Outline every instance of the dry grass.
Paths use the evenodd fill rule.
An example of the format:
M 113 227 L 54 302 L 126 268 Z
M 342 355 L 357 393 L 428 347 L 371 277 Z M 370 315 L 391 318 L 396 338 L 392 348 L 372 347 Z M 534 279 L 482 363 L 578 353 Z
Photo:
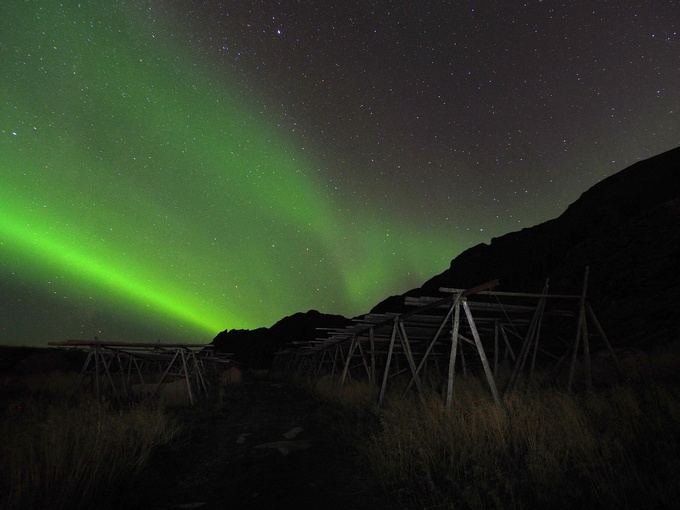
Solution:
M 456 383 L 453 410 L 447 413 L 440 395 L 431 394 L 422 402 L 415 397 L 392 394 L 378 415 L 380 422 L 366 433 L 365 423 L 360 426 L 358 447 L 383 485 L 404 508 L 674 508 L 680 496 L 680 390 L 677 385 L 677 364 L 674 378 L 660 377 L 653 383 L 648 374 L 669 374 L 669 356 L 658 353 L 649 357 L 647 366 L 638 368 L 646 377 L 631 384 L 610 386 L 593 394 L 574 395 L 554 389 L 526 388 L 511 395 L 499 406 L 494 403 L 483 380 L 472 377 Z M 371 392 L 360 385 L 341 389 L 330 398 L 344 409 L 368 408 Z
M 54 509 L 82 507 L 111 492 L 124 481 L 138 472 L 156 446 L 174 441 L 181 431 L 180 425 L 168 416 L 162 408 L 143 404 L 124 410 L 114 408 L 108 404 L 84 399 L 76 406 L 67 406 L 66 397 L 75 377 L 69 374 L 54 374 L 20 380 L 7 378 L 3 382 L 3 394 L 2 411 L 4 418 L 0 424 L 0 507 L 10 509 L 50 508 Z

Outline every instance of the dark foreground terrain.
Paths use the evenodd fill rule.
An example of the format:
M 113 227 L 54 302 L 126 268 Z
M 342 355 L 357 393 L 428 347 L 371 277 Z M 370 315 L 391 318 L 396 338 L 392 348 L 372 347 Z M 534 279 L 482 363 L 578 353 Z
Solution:
M 386 508 L 390 507 L 369 473 L 349 446 L 341 439 L 337 425 L 345 419 L 340 415 L 334 425 L 326 404 L 315 401 L 309 395 L 287 384 L 261 378 L 251 378 L 239 384 L 228 386 L 222 404 L 206 405 L 191 411 L 185 417 L 190 424 L 187 438 L 178 446 L 159 450 L 138 478 L 117 496 L 113 506 L 118 508 L 145 509 L 199 508 L 206 509 L 313 508 L 338 509 Z M 215 413 L 214 405 L 221 410 Z

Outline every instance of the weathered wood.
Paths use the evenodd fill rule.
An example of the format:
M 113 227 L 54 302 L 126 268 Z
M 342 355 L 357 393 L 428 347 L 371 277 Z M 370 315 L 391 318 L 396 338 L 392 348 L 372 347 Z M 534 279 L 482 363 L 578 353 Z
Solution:
M 397 326 L 396 321 L 394 321 L 391 339 L 389 345 L 387 357 L 385 365 L 383 378 L 379 394 L 378 407 L 381 407 L 383 402 L 386 388 L 387 381 L 389 376 L 389 372 L 396 336 L 397 330 Z
M 476 286 L 463 291 L 462 293 L 462 297 L 468 297 L 487 291 L 487 289 L 493 288 L 499 285 L 499 279 L 495 279 L 490 281 Z
M 449 309 L 441 324 L 437 330 L 432 340 L 428 345 L 419 365 L 417 367 L 415 376 L 411 380 L 407 386 L 407 390 L 409 390 L 415 378 L 419 373 L 422 367 L 426 362 L 435 344 L 438 340 L 441 333 L 447 324 L 453 312 L 453 310 L 456 305 L 457 300 L 454 300 L 453 304 Z
M 452 391 L 448 386 L 453 384 L 457 362 L 466 375 L 466 352 L 469 343 L 477 352 L 493 394 L 502 359 L 513 362 L 516 371 L 512 384 L 516 383 L 520 371 L 528 370 L 529 377 L 533 376 L 539 357 L 541 334 L 543 324 L 549 318 L 574 317 L 581 320 L 576 330 L 577 336 L 573 343 L 579 349 L 582 336 L 587 338 L 587 327 L 582 310 L 588 309 L 580 307 L 576 313 L 561 302 L 577 299 L 584 304 L 587 282 L 585 277 L 582 295 L 549 295 L 547 289 L 547 283 L 542 293 L 500 292 L 491 289 L 499 282 L 493 281 L 467 289 L 458 289 L 443 299 L 431 297 L 405 298 L 405 304 L 417 307 L 406 313 L 375 313 L 354 319 L 353 323 L 343 328 L 327 328 L 327 337 L 315 341 L 298 343 L 295 366 L 303 364 L 308 373 L 320 373 L 321 368 L 330 365 L 330 359 L 325 353 L 335 353 L 333 360 L 334 370 L 342 370 L 341 381 L 345 381 L 360 373 L 354 369 L 362 365 L 368 381 L 379 386 L 378 405 L 384 402 L 388 381 L 398 374 L 409 373 L 407 390 L 417 389 L 422 398 L 426 370 L 438 364 L 438 359 L 448 356 L 447 398 L 450 406 Z M 456 349 L 450 352 L 444 340 L 454 319 L 457 306 L 459 315 L 458 324 L 451 339 Z M 474 296 L 484 296 L 518 298 L 521 304 L 506 303 L 475 300 Z M 493 367 L 486 357 L 482 341 L 494 350 Z M 460 303 L 461 299 L 468 321 L 460 324 Z M 509 338 L 510 334 L 519 339 L 522 347 L 514 348 Z M 384 362 L 384 374 L 375 368 Z M 537 305 L 530 305 L 530 299 L 540 299 Z M 506 351 L 501 359 L 500 349 Z M 292 354 L 281 353 L 291 358 Z
M 509 355 L 512 361 L 516 361 L 516 356 L 512 347 L 509 342 L 509 340 L 506 332 L 504 327 L 502 325 L 500 328 L 501 335 L 503 336 L 504 342 L 506 349 L 506 357 Z
M 359 352 L 359 354 L 361 358 L 362 364 L 366 372 L 367 376 L 370 380 L 371 375 L 369 365 L 365 355 L 364 350 L 361 345 L 361 337 L 357 337 L 357 348 Z
M 190 403 L 193 407 L 194 403 L 192 388 L 186 361 L 185 352 L 182 350 L 180 350 L 182 364 L 184 371 L 184 377 L 189 397 Z
M 514 388 L 525 366 L 529 354 L 533 349 L 532 362 L 530 370 L 530 377 L 533 373 L 540 334 L 540 327 L 545 307 L 545 297 L 548 291 L 549 280 L 546 280 L 540 299 L 536 307 L 530 324 L 523 342 L 510 379 L 505 390 L 506 395 L 510 393 Z
M 504 297 L 538 298 L 542 298 L 544 294 L 535 293 L 509 292 L 505 291 L 483 291 L 477 293 L 481 295 L 486 295 Z M 552 294 L 545 296 L 548 299 L 579 299 L 581 295 L 572 295 Z M 441 287 L 438 289 L 442 292 L 453 293 L 460 291 L 462 289 L 457 289 Z
M 344 365 L 341 377 L 338 385 L 340 386 L 344 385 L 347 376 L 349 371 L 349 368 L 352 356 L 357 344 L 357 338 L 355 334 L 351 340 L 347 356 L 344 359 Z
M 500 399 L 493 375 L 490 369 L 489 365 L 482 343 L 469 307 L 468 308 L 466 300 L 462 300 L 463 307 L 476 344 L 477 350 L 483 366 L 485 374 L 493 396 L 496 403 L 500 405 Z
M 401 341 L 407 360 L 407 362 L 412 374 L 412 380 L 414 380 L 421 400 L 424 402 L 424 399 L 421 385 L 420 380 L 417 374 L 416 369 L 415 362 L 413 358 L 405 328 L 402 320 L 398 320 L 399 330 Z
M 453 384 L 455 372 L 455 365 L 458 346 L 458 333 L 460 325 L 460 293 L 455 298 L 453 307 L 454 311 L 453 326 L 451 336 L 451 347 L 448 370 L 447 388 L 445 405 L 448 412 L 452 409 L 452 404 Z
M 144 374 L 162 374 L 160 383 L 169 375 L 178 376 L 185 381 L 188 391 L 193 395 L 207 394 L 208 386 L 204 376 L 202 361 L 197 358 L 198 349 L 204 350 L 202 345 L 195 348 L 188 348 L 184 345 L 168 344 L 164 347 L 153 344 L 118 342 L 101 342 L 96 337 L 94 341 L 79 341 L 53 342 L 63 347 L 90 347 L 87 357 L 69 397 L 71 400 L 87 374 L 91 374 L 97 398 L 103 399 L 105 390 L 110 391 L 108 396 L 119 400 L 132 397 L 132 385 L 137 384 L 145 384 Z M 223 363 L 225 360 L 210 355 L 205 360 Z M 159 387 L 157 383 L 153 383 L 157 391 Z
M 588 330 L 586 316 L 585 311 L 585 307 L 583 307 L 580 312 L 583 316 L 583 319 L 581 320 L 583 331 L 582 333 L 583 341 L 584 358 L 585 370 L 586 387 L 587 391 L 592 391 L 592 384 L 591 361 L 590 351 Z
M 613 348 L 598 319 L 597 318 L 590 304 L 586 302 L 586 309 L 598 332 L 600 336 L 605 344 L 607 349 L 612 357 L 614 361 L 617 372 L 621 381 L 623 381 L 625 378 L 617 357 Z

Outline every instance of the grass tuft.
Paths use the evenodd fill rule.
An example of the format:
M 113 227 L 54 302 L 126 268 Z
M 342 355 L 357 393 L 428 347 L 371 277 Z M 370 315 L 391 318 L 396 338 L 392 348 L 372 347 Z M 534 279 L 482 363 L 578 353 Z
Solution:
M 4 417 L 0 425 L 0 507 L 10 509 L 50 508 L 54 509 L 83 507 L 113 492 L 123 482 L 140 471 L 156 446 L 174 441 L 181 433 L 181 426 L 161 408 L 143 404 L 126 409 L 117 409 L 107 403 L 81 399 L 77 406 L 69 406 L 66 401 L 67 391 L 57 396 L 68 384 L 72 375 L 55 375 L 39 380 L 33 378 L 24 380 L 23 390 L 21 380 L 4 381 L 11 389 L 10 396 L 2 401 Z
M 595 393 L 575 394 L 533 385 L 514 392 L 495 405 L 483 379 L 471 377 L 456 382 L 453 409 L 447 412 L 440 394 L 425 395 L 423 402 L 411 394 L 392 392 L 379 412 L 374 407 L 374 389 L 362 383 L 338 388 L 335 383 L 314 391 L 340 406 L 340 413 L 354 418 L 345 426 L 361 431 L 352 435 L 365 461 L 398 504 L 405 508 L 641 508 L 674 508 L 680 498 L 680 390 L 677 384 L 677 363 L 673 377 L 669 357 L 678 361 L 679 357 L 655 353 L 637 370 L 644 375 L 626 383 L 601 388 Z

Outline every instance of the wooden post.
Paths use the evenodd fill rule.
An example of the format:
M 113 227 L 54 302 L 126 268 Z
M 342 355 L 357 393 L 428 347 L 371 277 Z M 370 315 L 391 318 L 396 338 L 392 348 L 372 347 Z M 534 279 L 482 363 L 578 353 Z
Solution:
M 529 372 L 529 379 L 531 380 L 533 375 L 536 363 L 538 348 L 539 348 L 540 332 L 541 328 L 544 309 L 544 305 L 543 305 L 536 332 L 534 342 L 534 349 L 532 357 L 532 360 Z
M 549 285 L 549 277 L 544 286 L 543 293 L 543 297 L 540 298 L 539 303 L 540 312 L 538 321 L 535 333 L 534 346 L 532 357 L 532 361 L 529 372 L 529 378 L 532 378 L 535 367 L 539 343 L 541 327 L 547 299 L 546 298 L 548 293 Z
M 395 319 L 393 326 L 391 337 L 388 349 L 388 353 L 385 365 L 382 383 L 379 394 L 378 407 L 381 406 L 384 398 L 389 372 L 392 357 L 397 330 L 397 323 Z
M 585 311 L 585 307 L 580 308 L 580 313 L 583 314 L 583 318 L 581 320 L 583 331 L 582 333 L 583 339 L 584 359 L 586 375 L 586 385 L 587 391 L 592 391 L 592 385 L 591 362 L 589 342 L 587 323 L 586 318 Z
M 400 318 L 397 322 L 398 322 L 401 341 L 407 360 L 407 363 L 411 371 L 412 375 L 412 380 L 414 380 L 421 400 L 424 402 L 424 398 L 423 396 L 422 389 L 419 377 L 417 376 L 415 363 L 410 346 L 403 322 Z
M 455 372 L 455 365 L 458 346 L 458 337 L 460 322 L 460 294 L 458 294 L 454 301 L 452 309 L 455 309 L 453 324 L 451 335 L 451 347 L 448 370 L 446 401 L 446 410 L 449 411 L 452 409 L 452 401 L 453 383 Z
M 314 378 L 319 377 L 320 374 L 323 369 L 325 363 L 325 359 L 327 354 L 327 350 L 324 349 L 323 351 L 317 354 L 318 360 L 318 362 L 316 368 L 313 375 Z
M 208 384 L 205 375 L 205 371 L 203 363 L 201 359 L 197 357 L 194 351 L 189 350 L 189 356 L 192 361 L 193 365 L 193 369 L 196 376 L 196 384 L 199 388 L 199 393 L 202 393 L 207 396 L 208 392 Z
M 500 400 L 496 385 L 483 347 L 481 341 L 480 337 L 471 313 L 467 300 L 463 300 L 463 307 L 474 338 L 478 353 L 480 358 L 493 396 L 496 403 L 500 405 Z
M 509 356 L 512 361 L 515 362 L 516 360 L 516 356 L 513 349 L 512 348 L 509 341 L 508 336 L 503 326 L 500 327 L 501 335 L 503 336 L 504 342 L 506 349 L 504 358 L 505 360 Z
M 334 348 L 332 364 L 331 371 L 331 375 L 336 375 L 336 374 L 338 370 L 338 351 L 340 347 L 337 343 Z
M 101 356 L 100 347 L 97 343 L 93 347 L 94 352 L 95 370 L 96 380 L 95 385 L 96 383 L 96 390 L 97 398 L 100 402 L 102 395 L 101 393 L 100 370 Z
M 132 385 L 132 366 L 135 358 L 129 354 L 126 359 L 127 359 L 127 372 L 125 376 L 125 380 L 124 387 L 127 400 L 130 398 Z
M 538 313 L 538 305 L 523 341 L 507 386 L 505 390 L 506 395 L 510 393 L 514 388 L 524 367 L 532 340 Z
M 113 358 L 113 355 L 110 351 L 107 356 L 100 352 L 100 358 L 106 375 L 111 385 L 112 392 L 115 398 L 120 402 L 120 397 L 117 392 L 115 384 L 112 376 L 110 372 L 110 368 L 111 362 Z M 101 400 L 101 395 L 99 397 Z
M 189 397 L 190 405 L 193 406 L 194 404 L 194 399 L 192 394 L 192 390 L 185 354 L 183 348 L 177 349 L 180 351 L 185 380 Z
M 622 371 L 618 360 L 614 350 L 606 335 L 595 314 L 592 308 L 589 303 L 586 303 L 586 309 L 597 330 L 604 342 L 614 361 L 617 372 L 621 381 L 625 379 Z
M 505 390 L 506 395 L 510 393 L 514 388 L 522 371 L 524 370 L 527 359 L 533 343 L 534 345 L 530 374 L 533 373 L 533 369 L 535 362 L 538 344 L 539 333 L 548 290 L 548 279 L 545 284 L 540 298 L 523 342 L 512 373 L 511 377 Z
M 426 349 L 425 353 L 418 366 L 414 375 L 411 380 L 407 386 L 408 391 L 413 383 L 415 378 L 419 373 L 422 368 L 425 364 L 430 353 L 447 323 L 453 312 L 455 305 L 455 301 L 454 301 L 443 321 L 434 336 L 432 340 L 428 345 Z
M 349 350 L 348 348 L 348 353 L 340 380 L 338 386 L 342 386 L 344 383 L 348 373 L 352 357 L 357 343 L 357 339 L 356 335 L 353 335 L 351 340 Z
M 153 399 L 157 394 L 165 378 L 170 371 L 176 360 L 179 354 L 179 351 L 175 351 L 175 354 L 172 359 L 163 373 L 150 398 L 151 399 Z

